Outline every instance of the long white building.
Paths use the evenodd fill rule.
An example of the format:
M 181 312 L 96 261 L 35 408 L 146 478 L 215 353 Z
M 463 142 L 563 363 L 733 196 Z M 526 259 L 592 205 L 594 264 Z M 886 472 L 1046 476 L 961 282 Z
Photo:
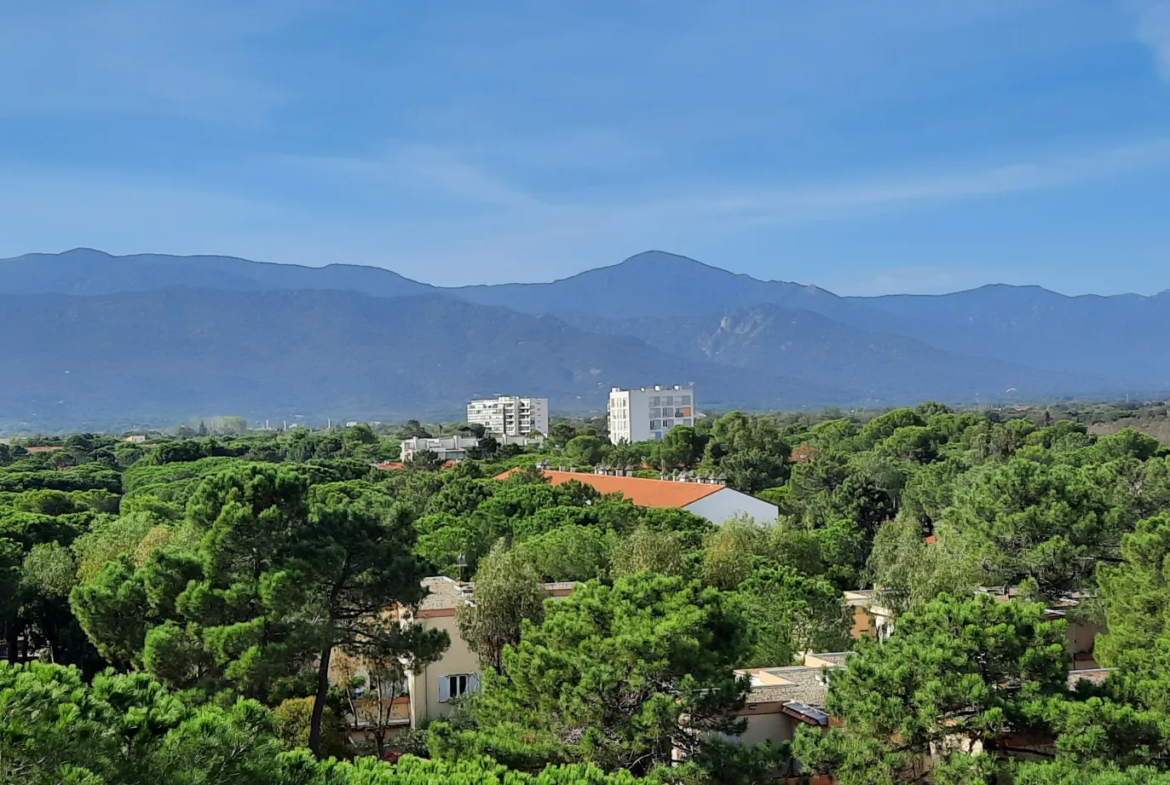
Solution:
M 547 436 L 549 430 L 548 411 L 548 399 L 516 396 L 500 396 L 496 398 L 471 400 L 467 407 L 467 423 L 484 425 L 487 432 L 497 435 L 508 436 L 527 436 L 535 431 Z
M 611 442 L 615 444 L 661 439 L 664 433 L 680 425 L 693 426 L 696 413 L 693 387 L 655 385 L 648 388 L 631 389 L 611 388 L 608 405 L 608 423 Z

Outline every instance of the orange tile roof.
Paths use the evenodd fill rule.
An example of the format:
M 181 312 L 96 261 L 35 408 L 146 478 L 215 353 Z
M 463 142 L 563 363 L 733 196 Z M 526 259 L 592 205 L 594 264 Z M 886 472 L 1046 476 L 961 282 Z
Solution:
M 639 506 L 662 508 L 682 508 L 725 488 L 720 485 L 618 476 L 598 475 L 592 473 L 543 470 L 543 474 L 548 477 L 552 485 L 558 485 L 574 480 L 593 487 L 603 494 L 620 493 L 626 499 Z M 495 477 L 503 480 L 511 475 L 515 468 Z
M 402 462 L 389 461 L 391 462 L 383 462 L 376 464 L 376 468 L 382 470 L 393 470 L 405 468 L 406 464 Z M 451 468 L 457 465 L 457 461 L 449 460 L 442 464 L 441 469 L 446 469 Z

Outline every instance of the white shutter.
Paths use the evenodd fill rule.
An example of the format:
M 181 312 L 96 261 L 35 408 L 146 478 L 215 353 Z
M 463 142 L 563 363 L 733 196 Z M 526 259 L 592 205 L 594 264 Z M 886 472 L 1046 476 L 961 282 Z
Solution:
M 450 701 L 450 677 L 446 676 L 440 676 L 438 680 L 439 698 L 439 703 L 446 703 Z
M 480 680 L 478 674 L 472 674 L 468 676 L 468 692 L 471 694 L 476 694 L 479 690 Z

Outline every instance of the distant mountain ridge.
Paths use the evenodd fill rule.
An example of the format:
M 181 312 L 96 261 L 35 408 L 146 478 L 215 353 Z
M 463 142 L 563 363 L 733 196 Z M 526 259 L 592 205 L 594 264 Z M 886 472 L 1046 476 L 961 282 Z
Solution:
M 849 394 L 794 382 L 779 373 L 727 368 L 708 361 L 681 359 L 631 337 L 592 334 L 556 320 L 434 295 L 391 299 L 333 290 L 235 292 L 177 287 L 160 290 L 89 296 L 57 295 L 0 295 L 0 332 L 24 339 L 0 342 L 0 367 L 5 368 L 5 383 L 0 386 L 0 421 L 96 428 L 107 422 L 171 422 L 212 412 L 229 412 L 255 419 L 291 417 L 384 419 L 458 416 L 467 400 L 517 388 L 547 397 L 557 411 L 601 410 L 610 385 L 636 385 L 644 380 L 694 382 L 702 389 L 708 406 L 802 406 L 821 399 L 843 402 Z
M 1170 388 L 1170 294 L 1068 297 L 1037 287 L 992 286 L 940 296 L 841 297 L 815 286 L 757 279 L 656 250 L 551 283 L 443 288 L 420 283 L 386 269 L 342 264 L 302 267 L 215 256 L 183 257 L 148 254 L 120 257 L 85 248 L 60 254 L 32 254 L 0 262 L 0 327 L 22 339 L 0 347 L 0 361 L 15 381 L 0 387 L 0 423 L 39 417 L 78 419 L 151 411 L 161 416 L 302 409 L 339 416 L 458 414 L 467 396 L 509 390 L 551 397 L 559 410 L 601 410 L 609 386 L 695 381 L 707 406 L 748 408 L 901 403 L 932 397 L 958 402 L 1026 400 L 1073 396 L 1164 395 Z M 64 361 L 91 374 L 85 388 L 51 383 Z M 118 374 L 90 366 L 102 357 Z
M 60 294 L 93 295 L 146 291 L 175 286 L 186 286 L 234 291 L 331 289 L 362 292 L 373 296 L 398 297 L 437 293 L 437 287 L 415 281 L 383 268 L 343 264 L 314 267 L 254 261 L 224 256 L 178 256 L 158 254 L 115 256 L 94 249 L 80 248 L 57 254 L 33 254 L 0 260 L 0 294 Z

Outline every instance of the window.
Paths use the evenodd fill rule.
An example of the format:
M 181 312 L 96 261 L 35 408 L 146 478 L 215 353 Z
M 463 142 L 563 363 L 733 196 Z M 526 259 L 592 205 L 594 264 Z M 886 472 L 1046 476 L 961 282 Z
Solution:
M 665 429 L 669 429 L 674 427 L 674 420 L 668 419 L 663 421 L 661 426 Z
M 664 396 L 662 401 L 663 405 L 668 406 L 673 406 L 674 402 L 673 396 Z
M 662 424 L 660 420 L 650 420 L 650 430 L 658 430 L 662 428 Z
M 682 424 L 687 426 L 691 426 L 694 422 L 689 418 L 687 418 L 683 420 Z
M 688 394 L 683 396 L 679 396 L 679 404 L 685 406 L 689 406 L 691 403 L 691 398 Z
M 454 701 L 465 695 L 478 692 L 479 680 L 477 674 L 458 674 L 452 675 L 440 676 L 438 682 L 440 702 L 445 703 Z
M 661 398 L 658 396 L 652 396 L 649 400 L 649 405 L 652 407 L 656 407 L 661 405 Z
M 656 431 L 653 435 L 655 440 L 661 440 L 663 436 L 662 432 L 660 431 Z

